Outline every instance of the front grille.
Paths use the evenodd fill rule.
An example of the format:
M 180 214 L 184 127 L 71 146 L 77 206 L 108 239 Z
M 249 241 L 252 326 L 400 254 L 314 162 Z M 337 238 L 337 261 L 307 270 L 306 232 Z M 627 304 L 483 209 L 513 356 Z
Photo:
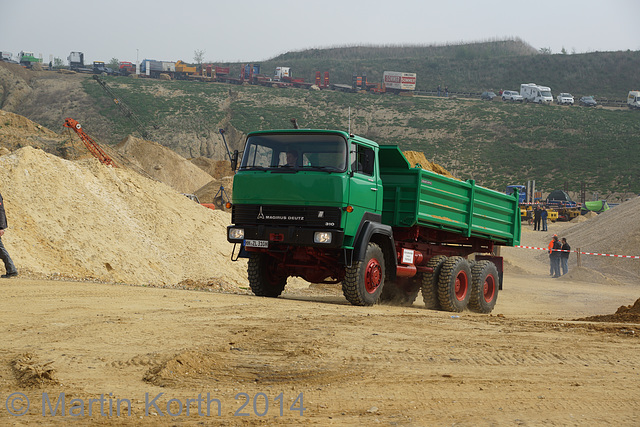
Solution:
M 232 214 L 232 223 L 238 225 L 294 225 L 305 227 L 340 228 L 341 210 L 335 207 L 299 206 L 267 205 L 233 205 Z

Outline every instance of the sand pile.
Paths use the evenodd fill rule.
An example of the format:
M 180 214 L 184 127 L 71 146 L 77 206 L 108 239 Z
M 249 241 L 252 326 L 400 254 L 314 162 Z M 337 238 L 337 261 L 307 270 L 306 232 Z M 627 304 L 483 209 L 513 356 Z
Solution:
M 637 299 L 633 305 L 619 307 L 615 314 L 609 315 L 601 315 L 578 319 L 576 320 L 593 321 L 609 322 L 632 323 L 640 323 L 640 299 Z
M 118 152 L 143 170 L 152 177 L 170 186 L 180 193 L 193 193 L 211 181 L 213 177 L 194 164 L 167 148 L 157 143 L 130 136 L 123 140 L 115 147 Z
M 87 158 L 89 154 L 81 141 L 77 138 L 70 138 L 64 134 L 59 134 L 20 115 L 0 110 L 0 139 L 1 145 L 11 151 L 26 146 L 32 146 L 57 155 L 74 154 L 78 157 L 77 152 L 81 151 Z
M 578 223 L 567 228 L 560 237 L 566 237 L 573 250 L 580 249 L 584 252 L 636 256 L 640 256 L 640 197 L 636 197 L 600 214 L 593 214 L 592 218 L 585 222 Z M 590 255 L 582 255 L 582 267 L 596 270 L 608 277 L 615 279 L 620 278 L 624 282 L 628 282 L 630 278 L 636 280 L 640 279 L 640 259 L 618 258 Z
M 219 180 L 225 177 L 234 175 L 234 171 L 232 171 L 231 166 L 229 160 L 215 160 L 210 158 L 204 157 L 198 157 L 189 160 L 194 164 L 214 178 Z
M 452 178 L 457 179 L 449 172 L 441 166 L 426 159 L 425 155 L 421 152 L 411 151 L 402 152 L 410 163 L 413 168 L 418 166 L 423 169 L 427 170 Z
M 2 239 L 21 273 L 49 277 L 62 277 L 147 285 L 175 285 L 183 281 L 208 281 L 230 286 L 246 283 L 246 262 L 230 262 L 231 245 L 226 242 L 226 227 L 230 222 L 229 214 L 208 209 L 191 201 L 164 184 L 143 177 L 127 169 L 106 167 L 94 159 L 67 161 L 28 146 L 0 158 L 0 181 L 10 228 Z

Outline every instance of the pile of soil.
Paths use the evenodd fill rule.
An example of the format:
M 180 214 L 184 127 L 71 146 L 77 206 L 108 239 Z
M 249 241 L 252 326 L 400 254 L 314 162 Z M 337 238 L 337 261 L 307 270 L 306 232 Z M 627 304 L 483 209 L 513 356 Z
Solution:
M 91 156 L 77 136 L 66 133 L 59 134 L 20 115 L 5 111 L 0 109 L 0 140 L 2 143 L 2 147 L 10 152 L 26 146 L 30 146 L 42 149 L 50 153 L 69 159 L 74 159 Z
M 150 176 L 170 186 L 180 193 L 193 193 L 211 181 L 214 178 L 202 169 L 171 150 L 155 142 L 145 140 L 132 136 L 128 136 L 115 147 L 118 152 L 142 169 Z
M 584 222 L 580 222 L 565 229 L 560 237 L 566 237 L 573 250 L 580 249 L 584 252 L 632 256 L 640 256 L 640 197 L 636 197 L 600 214 L 590 213 L 591 218 Z M 632 279 L 637 281 L 640 276 L 640 259 L 622 258 L 591 255 L 582 255 L 582 266 L 599 272 L 609 278 L 625 282 Z
M 402 152 L 410 163 L 412 167 L 420 167 L 423 169 L 428 170 L 451 178 L 458 179 L 455 177 L 451 173 L 441 166 L 433 162 L 429 162 L 423 152 L 409 151 Z
M 53 362 L 39 363 L 34 355 L 30 353 L 26 353 L 14 360 L 11 365 L 14 374 L 19 385 L 26 388 L 41 388 L 59 384 L 59 382 L 56 377 L 56 369 L 52 366 Z
M 190 159 L 191 162 L 210 175 L 214 178 L 218 180 L 228 176 L 233 176 L 234 172 L 231 170 L 230 161 L 226 160 L 216 160 L 206 157 L 200 157 Z
M 236 290 L 239 284 L 246 285 L 246 263 L 229 261 L 232 246 L 226 240 L 226 227 L 230 222 L 229 214 L 200 206 L 164 184 L 144 177 L 128 169 L 107 167 L 93 158 L 75 161 L 68 161 L 29 146 L 0 157 L 0 179 L 9 225 L 3 241 L 21 274 L 52 278 L 66 278 L 151 286 L 177 286 L 185 280 L 218 284 L 218 288 Z
M 619 307 L 615 314 L 607 315 L 601 315 L 593 316 L 585 318 L 577 319 L 575 320 L 586 321 L 608 322 L 627 323 L 640 323 L 640 298 L 632 305 Z

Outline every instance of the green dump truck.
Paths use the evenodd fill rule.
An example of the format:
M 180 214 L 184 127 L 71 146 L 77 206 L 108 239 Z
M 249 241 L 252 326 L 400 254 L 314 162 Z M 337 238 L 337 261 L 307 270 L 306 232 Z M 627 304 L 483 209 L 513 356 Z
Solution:
M 235 244 L 232 259 L 248 258 L 248 280 L 253 293 L 259 296 L 276 297 L 283 293 L 288 277 L 298 276 L 312 283 L 341 283 L 344 296 L 353 305 L 371 305 L 380 301 L 408 305 L 413 304 L 420 290 L 427 308 L 458 312 L 466 309 L 486 313 L 492 311 L 503 283 L 503 259 L 496 254 L 496 245 L 519 245 L 521 234 L 518 195 L 508 195 L 478 186 L 471 180 L 464 182 L 411 166 L 397 146 L 385 145 L 341 131 L 292 129 L 253 132 L 248 135 L 242 159 L 234 179 L 232 203 L 232 225 L 228 227 L 228 241 Z

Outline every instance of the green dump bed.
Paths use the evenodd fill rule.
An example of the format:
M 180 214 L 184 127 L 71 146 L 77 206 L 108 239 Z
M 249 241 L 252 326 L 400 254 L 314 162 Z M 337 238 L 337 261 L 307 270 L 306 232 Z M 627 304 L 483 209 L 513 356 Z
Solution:
M 397 146 L 380 146 L 380 172 L 383 185 L 383 209 L 382 222 L 395 227 L 410 227 L 416 225 L 461 234 L 467 237 L 476 237 L 490 240 L 498 244 L 510 246 L 519 245 L 521 236 L 520 213 L 517 195 L 508 195 L 476 185 L 474 181 L 461 181 L 419 168 L 412 168 Z

